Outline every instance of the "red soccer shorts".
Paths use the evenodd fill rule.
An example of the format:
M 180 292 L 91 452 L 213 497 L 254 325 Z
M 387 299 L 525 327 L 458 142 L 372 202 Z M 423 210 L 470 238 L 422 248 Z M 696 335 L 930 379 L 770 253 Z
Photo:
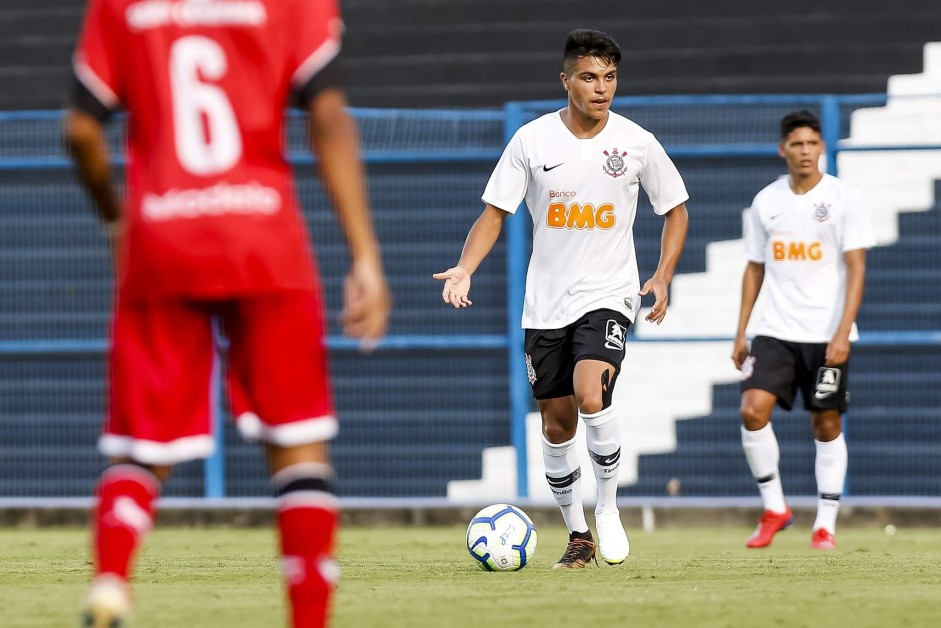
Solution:
M 105 455 L 130 458 L 147 464 L 169 464 L 209 456 L 216 446 L 212 431 L 212 378 L 220 365 L 215 356 L 212 319 L 217 315 L 229 339 L 228 378 L 231 408 L 244 437 L 283 446 L 298 445 L 331 439 L 338 430 L 331 397 L 327 357 L 323 344 L 322 306 L 315 292 L 282 292 L 227 301 L 167 300 L 148 302 L 119 302 L 117 307 L 110 358 L 110 411 L 98 446 Z

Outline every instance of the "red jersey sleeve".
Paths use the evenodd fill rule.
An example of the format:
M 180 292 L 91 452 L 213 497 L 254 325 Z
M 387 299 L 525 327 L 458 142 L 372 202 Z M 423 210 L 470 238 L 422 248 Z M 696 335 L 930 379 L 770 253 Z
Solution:
M 124 87 L 119 52 L 127 30 L 119 8 L 113 0 L 90 0 L 88 6 L 83 26 L 73 60 L 75 75 L 88 91 L 98 99 L 103 106 L 110 110 L 120 107 L 123 100 Z
M 336 0 L 295 0 L 295 10 L 294 21 L 295 35 L 291 51 L 293 72 L 291 82 L 294 90 L 303 90 L 317 75 L 337 57 L 340 51 L 343 26 L 338 5 Z

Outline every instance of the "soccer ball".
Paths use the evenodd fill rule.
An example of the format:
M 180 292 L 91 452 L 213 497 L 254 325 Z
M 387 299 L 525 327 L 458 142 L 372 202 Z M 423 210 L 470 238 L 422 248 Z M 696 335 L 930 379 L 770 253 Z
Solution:
M 531 518 L 518 508 L 507 504 L 495 504 L 480 510 L 472 519 L 467 529 L 466 540 L 468 551 L 482 569 L 489 571 L 514 571 L 523 568 L 534 556 L 537 543 L 537 533 Z

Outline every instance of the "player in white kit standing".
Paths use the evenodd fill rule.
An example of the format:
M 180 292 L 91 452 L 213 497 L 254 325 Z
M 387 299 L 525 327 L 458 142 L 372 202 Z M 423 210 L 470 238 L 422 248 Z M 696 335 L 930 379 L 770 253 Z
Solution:
M 745 543 L 752 548 L 767 547 L 776 533 L 791 524 L 793 514 L 785 502 L 778 466 L 780 450 L 770 422 L 774 404 L 790 411 L 798 388 L 811 417 L 816 449 L 815 474 L 819 496 L 810 547 L 829 550 L 835 547 L 835 524 L 847 468 L 847 448 L 842 432 L 842 414 L 847 408 L 850 343 L 858 338 L 855 320 L 863 297 L 866 249 L 874 245 L 870 222 L 863 210 L 860 192 L 842 180 L 820 172 L 818 162 L 825 149 L 818 118 L 807 110 L 788 113 L 781 121 L 780 156 L 786 160 L 789 173 L 760 191 L 746 214 L 744 240 L 748 261 L 743 280 L 740 317 L 732 357 L 742 374 L 741 391 L 742 441 L 745 455 L 762 497 L 764 511 L 757 528 Z M 750 350 L 745 333 L 760 290 L 765 293 L 763 316 L 756 322 Z
M 568 95 L 568 106 L 524 125 L 509 142 L 490 179 L 482 198 L 486 206 L 469 233 L 458 265 L 433 277 L 444 281 L 443 300 L 457 308 L 470 306 L 471 277 L 497 240 L 504 221 L 524 199 L 533 219 L 533 251 L 528 271 L 522 320 L 528 376 L 542 417 L 543 448 L 546 477 L 570 533 L 568 547 L 553 568 L 582 568 L 595 556 L 596 546 L 584 514 L 579 488 L 581 471 L 574 445 L 579 416 L 585 422 L 588 448 L 598 485 L 595 519 L 601 557 L 611 565 L 625 561 L 630 547 L 615 504 L 622 437 L 611 399 L 625 351 L 626 333 L 640 306 L 641 296 L 652 292 L 656 300 L 646 320 L 659 324 L 666 314 L 669 284 L 685 242 L 688 220 L 685 203 L 689 198 L 681 176 L 654 136 L 633 122 L 609 110 L 617 85 L 617 68 L 622 53 L 609 35 L 593 30 L 574 30 L 566 36 L 561 81 Z M 644 187 L 657 214 L 664 216 L 661 258 L 655 274 L 640 287 L 632 230 L 640 185 Z

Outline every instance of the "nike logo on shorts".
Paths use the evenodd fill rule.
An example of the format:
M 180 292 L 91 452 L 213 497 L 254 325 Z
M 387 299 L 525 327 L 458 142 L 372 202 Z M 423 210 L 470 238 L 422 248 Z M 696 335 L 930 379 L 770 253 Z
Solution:
M 820 400 L 827 399 L 839 391 L 841 373 L 839 369 L 830 367 L 822 367 L 818 369 L 815 388 L 815 399 Z
M 564 164 L 564 162 L 560 163 L 550 167 L 546 165 L 543 166 L 543 170 L 544 172 L 548 172 Z

